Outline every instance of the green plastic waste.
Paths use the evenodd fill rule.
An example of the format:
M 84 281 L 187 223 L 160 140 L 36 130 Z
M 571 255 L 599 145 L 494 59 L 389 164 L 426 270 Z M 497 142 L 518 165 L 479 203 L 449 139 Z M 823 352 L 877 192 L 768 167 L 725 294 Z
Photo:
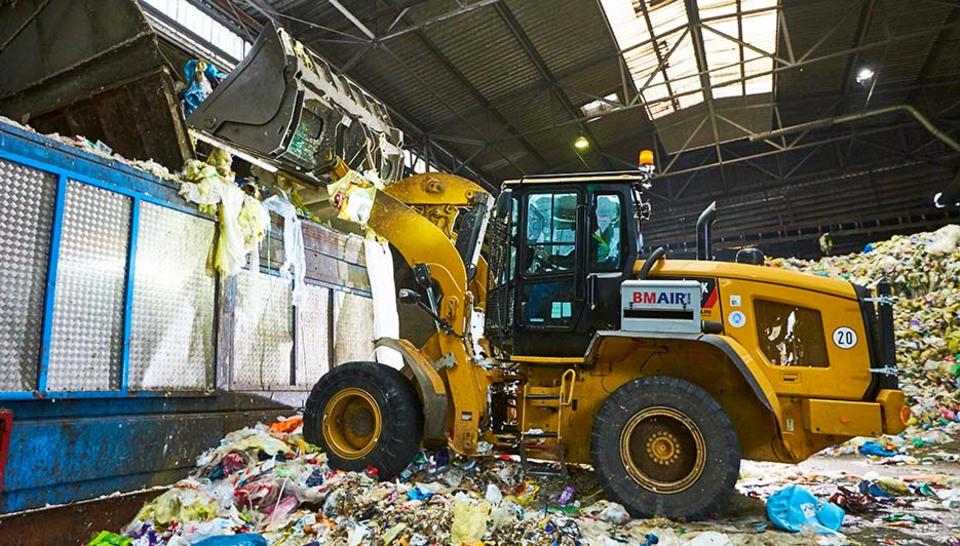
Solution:
M 87 544 L 87 546 L 127 546 L 133 542 L 133 538 L 120 535 L 107 531 L 102 531 L 97 535 L 96 535 L 92 541 Z

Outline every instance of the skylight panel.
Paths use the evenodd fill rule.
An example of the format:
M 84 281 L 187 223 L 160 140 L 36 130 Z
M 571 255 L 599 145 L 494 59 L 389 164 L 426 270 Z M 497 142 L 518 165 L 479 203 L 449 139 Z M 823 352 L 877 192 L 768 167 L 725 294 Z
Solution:
M 777 0 L 695 0 L 702 27 L 691 29 L 685 0 L 600 0 L 628 70 L 640 94 L 649 116 L 654 119 L 703 102 L 706 98 L 700 76 L 701 71 L 693 41 L 698 29 L 703 41 L 707 74 L 713 96 L 717 98 L 732 97 L 771 92 L 773 85 L 773 55 L 776 51 L 778 19 Z
M 600 99 L 593 100 L 586 103 L 580 107 L 581 111 L 584 116 L 595 116 L 612 110 L 619 106 L 619 98 L 616 92 L 604 96 Z
M 231 60 L 235 62 L 244 58 L 251 45 L 239 35 L 228 28 L 185 0 L 142 0 L 140 1 L 152 7 L 232 58 Z

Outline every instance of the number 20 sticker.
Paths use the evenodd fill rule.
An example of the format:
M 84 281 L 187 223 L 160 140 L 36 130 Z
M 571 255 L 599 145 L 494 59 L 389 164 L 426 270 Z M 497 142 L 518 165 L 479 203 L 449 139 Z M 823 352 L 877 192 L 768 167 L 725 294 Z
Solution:
M 832 339 L 836 346 L 842 349 L 848 349 L 852 348 L 857 344 L 858 338 L 855 331 L 848 327 L 837 327 L 832 334 Z

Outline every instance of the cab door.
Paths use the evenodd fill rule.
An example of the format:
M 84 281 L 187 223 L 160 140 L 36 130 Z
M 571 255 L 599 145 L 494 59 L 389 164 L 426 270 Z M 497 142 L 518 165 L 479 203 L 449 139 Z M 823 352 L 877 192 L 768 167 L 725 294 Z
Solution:
M 636 243 L 636 231 L 631 223 L 633 219 L 629 209 L 629 196 L 624 190 L 623 184 L 588 187 L 589 203 L 587 208 L 583 275 L 585 279 L 585 304 L 577 330 L 590 337 L 598 330 L 616 330 L 620 328 L 620 286 L 624 279 L 629 277 L 637 258 Z
M 585 194 L 579 186 L 533 186 L 523 193 L 520 204 L 521 246 L 517 273 L 515 319 L 517 331 L 514 341 L 514 353 L 518 355 L 547 356 L 581 356 L 589 338 L 579 328 L 585 293 L 581 251 L 584 242 Z

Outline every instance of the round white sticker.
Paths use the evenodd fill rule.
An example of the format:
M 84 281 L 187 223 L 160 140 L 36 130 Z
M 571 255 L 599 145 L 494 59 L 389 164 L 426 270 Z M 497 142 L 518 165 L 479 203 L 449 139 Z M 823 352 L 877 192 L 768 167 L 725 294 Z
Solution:
M 746 322 L 746 318 L 744 313 L 740 311 L 732 311 L 728 316 L 728 322 L 732 327 L 737 328 L 744 326 Z
M 848 327 L 838 327 L 833 332 L 832 337 L 834 344 L 841 349 L 849 349 L 857 345 L 858 339 L 856 332 L 852 329 Z

